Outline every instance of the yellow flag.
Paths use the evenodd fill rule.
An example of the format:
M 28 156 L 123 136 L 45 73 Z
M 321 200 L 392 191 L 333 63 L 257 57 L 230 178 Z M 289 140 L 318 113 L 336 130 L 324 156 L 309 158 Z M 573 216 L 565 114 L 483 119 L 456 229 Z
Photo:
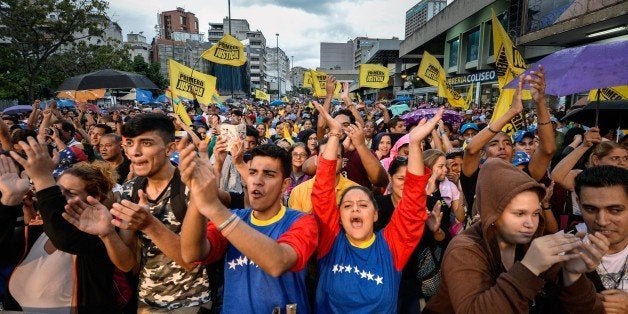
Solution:
M 283 96 L 285 97 L 282 97 L 281 101 L 285 103 L 289 103 L 290 102 L 288 97 L 287 96 Z
M 375 88 L 379 89 L 388 87 L 389 75 L 389 68 L 376 64 L 361 64 L 359 72 L 359 87 L 364 87 Z
M 492 12 L 492 22 L 494 54 L 499 86 L 501 88 L 526 70 L 526 64 L 524 59 L 512 42 L 509 36 L 498 19 L 493 10 Z
M 498 78 L 498 84 L 500 89 L 516 77 L 526 70 L 526 66 L 525 61 L 520 53 L 513 44 L 509 36 L 498 19 L 493 10 L 492 12 L 492 29 L 493 35 L 495 64 Z M 508 111 L 511 105 L 514 94 L 514 90 L 509 90 L 512 92 L 506 92 L 506 89 L 502 89 L 491 118 L 491 123 Z M 523 120 L 523 113 L 512 119 L 516 121 L 506 125 L 502 130 L 507 133 L 511 133 L 510 127 L 517 126 L 517 121 Z M 522 99 L 526 100 L 531 99 L 531 94 L 527 89 L 522 92 Z
M 454 107 L 458 107 L 465 108 L 467 105 L 464 98 L 456 91 L 453 88 L 446 80 L 446 73 L 436 58 L 424 50 L 424 52 L 417 75 L 430 85 L 438 87 L 438 96 L 441 97 L 447 98 L 448 102 Z
M 357 92 L 355 93 L 358 103 L 362 103 L 362 100 L 360 94 Z
M 303 87 L 306 88 L 313 88 L 312 81 L 312 77 L 310 72 L 309 70 L 304 72 Z
M 596 101 L 598 92 L 599 90 L 599 100 L 620 100 L 628 98 L 628 85 L 621 85 L 623 86 L 618 86 L 592 90 L 589 92 L 588 101 Z
M 516 91 L 515 89 L 502 89 L 494 109 L 493 114 L 491 118 L 491 123 L 499 117 L 503 115 L 510 109 L 514 95 Z M 512 135 L 515 131 L 520 129 L 524 126 L 523 122 L 524 116 L 520 114 L 516 116 L 502 128 L 502 131 L 508 134 L 508 135 Z
M 201 56 L 207 60 L 215 63 L 233 66 L 242 66 L 246 61 L 246 55 L 243 44 L 236 38 L 228 34 L 226 34 L 215 44 L 210 48 L 204 52 Z
M 469 108 L 474 99 L 473 91 L 474 89 L 474 84 L 476 83 L 471 83 L 469 86 L 467 93 L 466 100 L 465 99 L 466 105 L 465 110 Z
M 270 95 L 269 95 L 262 91 L 258 89 L 256 89 L 255 92 L 255 98 L 258 99 L 263 100 L 270 101 Z
M 169 89 L 167 89 L 165 94 L 167 98 L 171 99 L 171 103 L 173 108 L 173 112 L 179 116 L 183 123 L 184 123 L 189 126 L 193 124 L 185 108 L 177 94 Z
M 312 79 L 313 91 L 313 97 L 326 97 L 326 87 L 325 89 L 326 82 L 325 82 L 327 74 L 321 71 L 310 70 L 310 75 Z M 341 85 L 338 81 L 335 88 L 333 97 L 338 98 L 341 89 Z
M 206 105 L 212 102 L 212 92 L 216 90 L 216 79 L 215 77 L 192 69 L 171 59 L 169 61 L 169 70 L 170 88 L 173 94 L 190 99 L 197 99 L 199 103 Z

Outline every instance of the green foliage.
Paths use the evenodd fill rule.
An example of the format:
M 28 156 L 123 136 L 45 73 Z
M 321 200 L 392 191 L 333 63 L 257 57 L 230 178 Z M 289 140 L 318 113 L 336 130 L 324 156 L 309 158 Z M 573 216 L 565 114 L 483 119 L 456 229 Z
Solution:
M 103 23 L 106 19 L 107 1 L 97 0 L 39 0 L 35 1 L 15 0 L 1 0 L 0 5 L 0 38 L 4 43 L 0 45 L 0 97 L 17 98 L 30 102 L 36 97 L 46 93 L 46 90 L 56 88 L 55 82 L 65 79 L 65 74 L 86 69 L 92 69 L 111 63 L 123 64 L 124 53 L 119 54 L 114 46 L 95 47 L 85 44 L 77 44 L 83 40 L 88 40 L 91 36 L 100 37 L 103 33 Z M 71 69 L 59 69 L 61 64 L 68 65 Z M 113 60 L 99 59 L 106 56 L 113 57 Z M 127 53 L 126 64 L 131 64 Z M 77 53 L 84 53 L 84 56 Z
M 159 88 L 164 89 L 168 86 L 168 82 L 164 76 L 160 72 L 160 67 L 159 63 L 153 63 L 147 64 L 142 56 L 137 55 L 133 60 L 132 64 L 131 71 L 145 76 L 158 86 Z

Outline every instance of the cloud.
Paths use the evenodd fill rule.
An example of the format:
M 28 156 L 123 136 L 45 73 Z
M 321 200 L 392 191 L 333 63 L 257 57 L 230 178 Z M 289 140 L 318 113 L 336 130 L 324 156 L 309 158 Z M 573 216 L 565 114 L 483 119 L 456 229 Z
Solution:
M 394 36 L 404 38 L 405 13 L 416 1 L 398 0 L 383 1 L 373 0 L 343 0 L 339 1 L 323 0 L 319 1 L 303 0 L 244 0 L 231 3 L 232 18 L 247 19 L 252 30 L 259 30 L 263 32 L 270 47 L 275 47 L 275 33 L 279 33 L 279 46 L 289 57 L 294 55 L 294 66 L 317 67 L 320 62 L 319 58 L 321 42 L 345 42 L 359 36 L 366 36 L 376 38 L 390 38 Z M 119 23 L 125 35 L 132 31 L 137 33 L 143 31 L 150 43 L 155 34 L 158 12 L 172 10 L 181 5 L 187 11 L 194 12 L 199 21 L 200 32 L 207 34 L 209 22 L 221 22 L 227 15 L 227 3 L 208 6 L 204 0 L 186 0 L 184 6 L 167 0 L 146 0 L 141 8 L 131 5 L 125 0 L 110 0 L 109 16 Z

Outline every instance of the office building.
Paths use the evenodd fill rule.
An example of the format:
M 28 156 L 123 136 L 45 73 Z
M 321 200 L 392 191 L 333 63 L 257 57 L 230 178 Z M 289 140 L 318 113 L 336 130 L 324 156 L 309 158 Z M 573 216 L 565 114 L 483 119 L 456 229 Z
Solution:
M 447 0 L 421 0 L 406 12 L 405 29 L 405 37 L 407 38 L 413 33 L 426 23 L 435 15 L 447 6 Z

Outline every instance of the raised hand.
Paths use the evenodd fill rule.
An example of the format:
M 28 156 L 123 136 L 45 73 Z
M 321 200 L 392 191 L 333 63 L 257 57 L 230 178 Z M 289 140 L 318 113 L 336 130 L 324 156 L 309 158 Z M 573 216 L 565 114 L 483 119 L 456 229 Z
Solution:
M 227 153 L 228 140 L 226 137 L 220 136 L 217 139 L 213 149 L 213 154 L 215 157 L 215 162 L 220 164 L 224 163 L 225 160 L 228 152 Z
M 103 237 L 108 235 L 115 231 L 114 225 L 112 223 L 112 216 L 109 210 L 97 200 L 91 196 L 87 196 L 87 203 L 76 197 L 71 199 L 65 207 L 65 212 L 62 213 L 63 218 L 80 230 L 89 234 L 95 235 Z
M 419 123 L 419 125 L 413 129 L 410 133 L 410 142 L 419 142 L 424 139 L 431 134 L 432 130 L 434 130 L 437 124 L 442 118 L 443 113 L 445 109 L 441 107 L 437 112 L 434 117 L 427 121 L 423 118 Z
M 602 138 L 600 134 L 600 131 L 598 127 L 592 127 L 584 133 L 584 139 L 583 144 L 587 147 L 591 147 L 601 142 Z
M 347 82 L 343 82 L 342 85 L 342 92 L 340 96 L 343 101 L 347 101 L 351 104 L 351 100 L 349 94 L 349 83 Z
M 325 82 L 326 82 L 325 86 L 326 92 L 326 96 L 329 98 L 333 97 L 336 85 L 336 80 L 334 76 L 328 75 L 326 78 Z
M 51 179 L 54 184 L 54 180 L 52 177 L 52 171 L 54 170 L 59 159 L 58 153 L 54 152 L 52 158 L 50 157 L 45 139 L 42 135 L 38 135 L 36 141 L 33 137 L 28 137 L 27 142 L 20 141 L 18 144 L 22 147 L 27 157 L 26 159 L 21 156 L 14 151 L 10 151 L 11 157 L 23 167 L 28 175 L 33 181 L 38 190 L 44 186 L 38 187 L 38 181 L 45 180 L 47 185 Z
M 230 153 L 235 164 L 236 163 L 242 163 L 245 161 L 243 160 L 244 154 L 244 142 L 242 139 L 238 138 L 233 141 L 230 151 Z
M 15 206 L 21 204 L 24 197 L 31 187 L 29 180 L 24 172 L 20 177 L 19 170 L 11 158 L 5 155 L 0 155 L 0 192 L 1 194 L 0 203 L 6 206 Z
M 553 234 L 534 239 L 531 243 L 529 248 L 521 262 L 525 266 L 533 273 L 538 276 L 541 273 L 545 271 L 555 264 L 578 258 L 580 254 L 571 252 L 582 245 L 582 241 L 577 237 L 571 234 Z
M 121 229 L 130 230 L 137 230 L 141 231 L 147 228 L 151 224 L 155 222 L 156 218 L 150 213 L 150 209 L 148 205 L 148 200 L 147 196 L 143 190 L 138 190 L 139 201 L 137 204 L 127 200 L 123 200 L 119 203 L 114 203 L 110 213 L 118 219 L 110 220 L 112 224 Z
M 428 220 L 427 218 L 426 224 L 431 232 L 437 232 L 440 228 L 440 227 L 442 220 L 443 214 L 441 211 L 441 202 L 436 202 L 432 210 L 428 215 Z
M 360 145 L 365 142 L 365 138 L 363 126 L 359 123 L 356 122 L 356 124 L 351 124 L 348 128 L 348 135 L 353 145 Z
M 196 205 L 200 212 L 207 216 L 206 212 L 217 207 L 213 205 L 220 204 L 218 197 L 218 178 L 214 173 L 213 169 L 207 160 L 197 157 L 195 153 L 193 144 L 190 144 L 184 149 L 180 151 L 180 161 L 178 166 L 180 171 L 182 180 L 190 190 L 191 201 Z
M 532 97 L 536 103 L 545 102 L 545 87 L 546 89 L 545 72 L 543 66 L 539 64 L 538 67 L 538 71 L 530 71 L 530 75 L 526 75 L 524 79 L 530 85 L 530 89 Z
M 521 113 L 523 110 L 522 96 L 523 84 L 523 80 L 526 78 L 522 75 L 521 75 L 514 95 L 512 101 L 511 106 L 509 110 L 512 114 L 510 115 L 514 116 L 517 114 Z
M 330 133 L 337 134 L 341 134 L 339 133 L 343 131 L 343 126 L 338 122 L 334 119 L 331 116 L 317 101 L 312 101 L 313 104 L 319 113 L 319 118 L 323 118 L 330 130 Z

